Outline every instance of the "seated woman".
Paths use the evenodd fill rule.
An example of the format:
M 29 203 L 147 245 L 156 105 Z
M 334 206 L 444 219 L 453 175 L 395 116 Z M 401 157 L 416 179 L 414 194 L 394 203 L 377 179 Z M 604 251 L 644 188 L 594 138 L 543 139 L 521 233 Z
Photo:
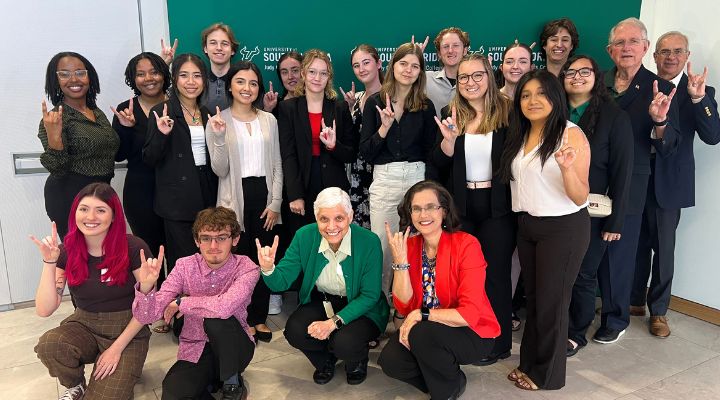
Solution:
M 282 260 L 275 267 L 274 262 L 278 244 L 277 235 L 272 246 L 261 247 L 260 242 L 256 241 L 263 280 L 272 291 L 286 291 L 302 271 L 303 276 L 299 294 L 300 306 L 287 320 L 284 334 L 290 345 L 301 350 L 315 367 L 313 379 L 317 384 L 326 384 L 334 377 L 336 360 L 344 360 L 348 384 L 354 385 L 362 383 L 367 375 L 368 343 L 384 331 L 388 321 L 389 307 L 381 291 L 382 253 L 379 238 L 370 231 L 351 223 L 353 216 L 349 195 L 336 186 L 321 190 L 314 203 L 314 212 L 317 223 L 309 224 L 298 230 Z
M 458 398 L 464 391 L 467 379 L 459 367 L 487 357 L 493 349 L 495 338 L 500 335 L 500 328 L 485 291 L 485 271 L 487 266 L 477 238 L 460 230 L 460 221 L 449 191 L 433 181 L 420 181 L 409 189 L 398 209 L 400 224 L 405 232 L 392 234 L 386 224 L 393 261 L 393 299 L 396 310 L 406 316 L 400 329 L 391 336 L 378 361 L 387 375 L 406 382 L 435 398 Z M 420 234 L 409 237 L 411 229 Z
M 40 251 L 44 264 L 35 299 L 37 314 L 43 317 L 51 316 L 60 306 L 66 282 L 77 306 L 73 314 L 61 322 L 60 326 L 43 334 L 35 348 L 36 353 L 51 375 L 67 388 L 61 399 L 132 399 L 134 385 L 139 380 L 148 350 L 150 331 L 133 317 L 131 308 L 134 297 L 134 284 L 142 279 L 141 254 L 151 255 L 147 245 L 139 238 L 126 234 L 125 219 L 119 197 L 107 183 L 91 183 L 77 194 L 70 210 L 69 232 L 60 246 L 56 225 L 52 223 L 52 234 L 40 240 L 31 236 Z M 89 385 L 85 380 L 85 363 L 95 363 Z

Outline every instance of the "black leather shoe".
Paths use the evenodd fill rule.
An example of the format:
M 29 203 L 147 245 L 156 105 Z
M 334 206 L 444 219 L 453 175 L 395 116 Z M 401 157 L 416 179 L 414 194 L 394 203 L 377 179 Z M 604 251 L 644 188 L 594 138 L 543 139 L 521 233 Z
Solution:
M 473 365 L 480 366 L 486 366 L 491 365 L 495 363 L 500 360 L 508 358 L 511 354 L 510 351 L 509 351 L 496 355 L 490 355 L 475 362 L 473 362 Z
M 323 385 L 331 381 L 334 376 L 335 370 L 335 366 L 337 359 L 332 355 L 325 363 L 321 369 L 316 369 L 313 375 L 313 379 L 316 384 Z
M 460 398 L 466 389 L 467 379 L 465 375 L 462 371 L 460 371 L 461 377 L 461 383 L 457 388 L 453 394 L 447 399 L 449 400 L 456 400 Z
M 610 328 L 604 327 L 600 327 L 596 332 L 593 337 L 593 341 L 603 344 L 610 344 L 616 342 L 625 332 L 625 330 L 618 330 Z
M 347 364 L 346 362 L 345 369 L 346 373 L 347 383 L 351 385 L 356 385 L 361 384 L 367 378 L 367 373 L 368 357 L 359 362 Z
M 246 399 L 247 395 L 246 389 L 242 383 L 238 385 L 232 384 L 227 384 L 223 385 L 222 392 L 222 400 L 242 400 Z
M 571 357 L 577 354 L 580 349 L 585 346 L 577 344 L 576 343 L 573 347 L 573 343 L 569 340 L 568 339 L 566 353 L 566 357 Z
M 258 341 L 262 341 L 268 343 L 272 340 L 272 336 L 273 336 L 272 332 L 268 332 L 256 330 L 256 332 L 254 336 L 256 340 L 256 342 Z

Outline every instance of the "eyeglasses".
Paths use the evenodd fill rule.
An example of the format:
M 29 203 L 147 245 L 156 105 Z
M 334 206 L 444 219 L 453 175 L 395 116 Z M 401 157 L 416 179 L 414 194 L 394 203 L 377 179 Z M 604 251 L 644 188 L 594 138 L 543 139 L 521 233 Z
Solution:
M 574 78 L 578 73 L 580 77 L 588 77 L 595 71 L 591 68 L 587 67 L 582 67 L 584 68 L 576 69 L 567 69 L 565 72 L 565 79 L 570 79 Z
M 642 45 L 646 40 L 647 39 L 643 39 L 633 38 L 627 41 L 625 40 L 619 40 L 613 41 L 610 45 L 616 48 L 622 48 L 626 46 L 627 45 L 631 47 L 636 47 Z
M 689 51 L 685 49 L 677 48 L 675 49 L 664 49 L 657 51 L 658 54 L 664 57 L 668 57 L 671 55 L 673 55 L 677 57 L 688 53 Z
M 428 213 L 444 208 L 444 207 L 440 205 L 431 204 L 424 207 L 416 206 L 412 206 L 411 209 L 411 213 L 415 215 L 419 215 L 420 214 L 424 211 Z
M 78 79 L 83 79 L 87 77 L 88 76 L 88 72 L 85 68 L 80 70 L 71 71 L 65 70 L 60 70 L 55 72 L 60 80 L 70 80 L 73 75 Z
M 211 244 L 213 240 L 214 241 L 220 245 L 232 237 L 229 235 L 209 236 L 203 235 L 199 237 L 199 241 L 204 244 Z
M 476 71 L 469 75 L 465 74 L 458 75 L 457 79 L 459 83 L 463 84 L 467 84 L 468 82 L 471 77 L 474 82 L 479 83 L 483 80 L 484 77 L 487 73 L 487 71 Z
M 319 75 L 321 79 L 327 79 L 329 76 L 329 72 L 324 70 L 323 71 L 319 71 L 312 69 L 308 69 L 307 74 L 310 77 L 314 77 Z

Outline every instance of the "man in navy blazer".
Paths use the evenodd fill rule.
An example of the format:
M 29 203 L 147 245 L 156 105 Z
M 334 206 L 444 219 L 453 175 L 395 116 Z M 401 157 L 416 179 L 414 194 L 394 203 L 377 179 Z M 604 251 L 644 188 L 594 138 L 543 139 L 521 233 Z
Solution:
M 636 260 L 635 280 L 633 286 L 630 311 L 631 315 L 644 315 L 646 299 L 650 314 L 650 332 L 657 337 L 668 337 L 670 332 L 665 315 L 669 304 L 674 267 L 674 254 L 676 234 L 681 209 L 695 205 L 695 164 L 693 152 L 693 144 L 696 131 L 702 142 L 715 146 L 720 140 L 720 123 L 713 88 L 706 85 L 707 67 L 702 74 L 693 74 L 688 59 L 690 54 L 687 37 L 680 32 L 672 31 L 661 35 L 657 42 L 654 56 L 659 76 L 673 83 L 677 88 L 676 100 L 679 106 L 680 118 L 680 136 L 677 149 L 672 155 L 665 157 L 658 156 L 654 160 L 644 213 Z M 652 266 L 652 279 L 646 296 L 647 283 Z M 683 72 L 687 62 L 687 74 Z M 651 261 L 651 249 L 654 254 Z
M 649 47 L 646 28 L 638 18 L 628 18 L 618 23 L 611 29 L 607 51 L 616 66 L 605 74 L 605 83 L 619 107 L 627 112 L 631 121 L 634 143 L 634 158 L 628 205 L 620 239 L 609 243 L 606 256 L 602 262 L 607 264 L 599 269 L 598 278 L 603 304 L 601 316 L 601 325 L 593 337 L 594 342 L 606 344 L 616 342 L 630 323 L 629 306 L 635 267 L 635 259 L 651 169 L 652 157 L 671 157 L 677 150 L 680 138 L 678 127 L 679 117 L 677 103 L 673 98 L 675 91 L 670 83 L 660 78 L 642 66 L 642 60 Z

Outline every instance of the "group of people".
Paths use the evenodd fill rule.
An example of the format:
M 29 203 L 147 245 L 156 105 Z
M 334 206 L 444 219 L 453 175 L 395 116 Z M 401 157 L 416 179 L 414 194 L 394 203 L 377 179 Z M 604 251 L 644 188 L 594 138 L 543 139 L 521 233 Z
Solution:
M 459 398 L 467 385 L 461 364 L 489 365 L 511 356 L 513 320 L 512 259 L 517 250 L 527 310 L 518 366 L 507 376 L 520 390 L 559 389 L 565 385 L 566 360 L 587 344 L 586 332 L 594 318 L 596 281 L 602 297 L 601 325 L 592 340 L 612 344 L 624 333 L 632 315 L 644 315 L 648 303 L 650 333 L 661 338 L 670 335 L 666 317 L 672 279 L 675 236 L 681 209 L 694 205 L 694 134 L 710 145 L 720 142 L 720 124 L 713 89 L 706 85 L 707 73 L 692 73 L 688 38 L 675 30 L 659 37 L 656 47 L 657 76 L 643 67 L 642 58 L 650 46 L 644 24 L 635 18 L 623 19 L 610 30 L 607 50 L 616 67 L 603 74 L 594 58 L 576 54 L 580 36 L 571 20 L 563 18 L 547 23 L 539 37 L 547 68 L 533 69 L 531 47 L 516 41 L 506 48 L 496 76 L 486 56 L 471 52 L 469 34 L 456 27 L 443 29 L 433 41 L 443 69 L 425 72 L 424 50 L 428 40 L 399 45 L 384 71 L 376 48 L 364 43 L 352 50 L 351 67 L 366 90 L 335 91 L 333 62 L 321 49 L 285 53 L 277 64 L 283 94 L 266 89 L 258 67 L 250 61 L 230 62 L 239 45 L 230 27 L 218 22 L 201 33 L 210 69 L 197 54 L 176 55 L 177 45 L 163 47 L 161 56 L 145 51 L 129 61 L 124 78 L 136 96 L 114 107 L 112 125 L 97 107 L 98 74 L 85 57 L 69 51 L 55 55 L 48 65 L 45 90 L 53 108 L 45 104 L 38 134 L 45 150 L 40 160 L 50 173 L 45 186 L 46 211 L 52 222 L 51 235 L 34 239 L 45 264 L 35 300 L 38 314 L 47 317 L 58 308 L 67 284 L 76 309 L 70 317 L 43 335 L 35 349 L 40 359 L 67 390 L 60 399 L 131 398 L 148 350 L 150 332 L 147 325 L 163 319 L 162 328 L 171 323 L 179 336 L 178 359 L 163 380 L 163 399 L 209 398 L 220 389 L 224 399 L 241 399 L 248 393 L 241 376 L 252 359 L 257 341 L 270 341 L 273 335 L 265 323 L 272 294 L 297 289 L 300 304 L 287 320 L 284 337 L 312 362 L 314 383 L 324 384 L 333 379 L 338 359 L 343 361 L 348 385 L 366 380 L 370 348 L 379 344 L 391 315 L 396 328 L 377 359 L 385 374 L 410 384 L 434 398 Z M 120 160 L 129 161 L 122 201 L 108 184 Z M 91 381 L 86 383 L 83 371 L 85 364 L 95 363 Z M 125 212 L 133 234 L 125 234 Z

